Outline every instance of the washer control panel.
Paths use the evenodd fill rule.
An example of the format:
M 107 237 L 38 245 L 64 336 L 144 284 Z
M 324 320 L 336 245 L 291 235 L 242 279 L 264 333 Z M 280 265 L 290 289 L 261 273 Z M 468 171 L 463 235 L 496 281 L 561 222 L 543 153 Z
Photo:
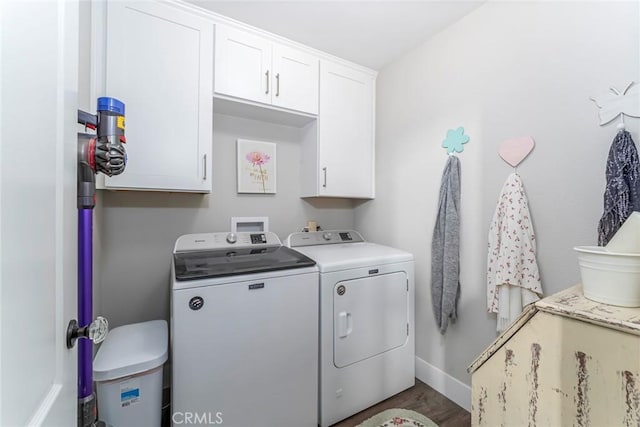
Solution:
M 247 247 L 281 246 L 281 242 L 275 233 L 269 232 L 239 232 L 235 233 L 222 232 L 218 233 L 209 233 L 191 234 L 180 236 L 176 242 L 174 252 L 206 250 L 236 247 L 238 248 Z
M 252 233 L 254 234 L 250 234 L 251 243 L 254 244 L 266 244 L 267 242 L 267 238 L 265 234 L 263 233 Z
M 327 231 L 309 232 L 299 232 L 290 234 L 285 241 L 285 245 L 292 248 L 304 246 L 308 246 L 334 244 L 351 243 L 365 242 L 365 241 L 361 234 L 353 230 L 325 230 Z

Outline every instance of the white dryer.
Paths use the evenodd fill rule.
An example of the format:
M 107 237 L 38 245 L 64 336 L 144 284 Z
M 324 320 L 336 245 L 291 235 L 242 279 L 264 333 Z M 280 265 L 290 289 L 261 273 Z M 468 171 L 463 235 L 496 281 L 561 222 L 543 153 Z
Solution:
M 286 245 L 306 255 L 317 263 L 320 272 L 319 407 L 319 426 L 325 427 L 335 423 L 408 388 L 415 385 L 414 295 L 414 259 L 412 254 L 386 246 L 366 242 L 358 232 L 350 230 L 331 230 L 333 231 L 292 233 L 286 240 Z

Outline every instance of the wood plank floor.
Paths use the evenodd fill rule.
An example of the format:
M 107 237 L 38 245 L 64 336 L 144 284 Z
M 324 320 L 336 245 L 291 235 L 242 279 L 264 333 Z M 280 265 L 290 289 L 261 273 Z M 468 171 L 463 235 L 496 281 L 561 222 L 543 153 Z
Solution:
M 387 409 L 398 408 L 410 409 L 428 417 L 440 427 L 466 427 L 471 425 L 471 414 L 424 383 L 416 379 L 415 386 L 336 424 L 331 427 L 354 427 L 369 418 Z M 170 421 L 169 388 L 164 390 L 164 401 L 162 423 L 162 427 L 170 427 Z
M 398 408 L 409 409 L 425 415 L 441 427 L 465 427 L 471 425 L 471 414 L 424 383 L 416 379 L 416 385 L 413 387 L 334 425 L 331 427 L 353 427 L 382 411 L 387 409 Z

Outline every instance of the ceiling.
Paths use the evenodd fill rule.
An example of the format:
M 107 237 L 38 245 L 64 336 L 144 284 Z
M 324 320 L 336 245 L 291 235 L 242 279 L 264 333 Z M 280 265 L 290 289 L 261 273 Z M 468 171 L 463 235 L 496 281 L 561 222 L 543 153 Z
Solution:
M 383 0 L 357 1 L 353 0 L 341 1 L 332 0 L 318 1 L 301 0 L 273 1 L 187 0 L 188 2 L 323 51 L 376 70 L 380 69 L 481 5 L 484 1 L 434 0 L 395 1 Z

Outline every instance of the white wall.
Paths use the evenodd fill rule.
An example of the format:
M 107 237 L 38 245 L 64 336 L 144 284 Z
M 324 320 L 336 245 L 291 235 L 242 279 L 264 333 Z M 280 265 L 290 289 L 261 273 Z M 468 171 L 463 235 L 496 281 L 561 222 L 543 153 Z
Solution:
M 605 160 L 616 124 L 599 128 L 596 108 L 588 98 L 606 90 L 611 85 L 621 87 L 630 80 L 640 80 L 639 12 L 637 2 L 566 2 L 514 3 L 500 2 L 486 4 L 380 72 L 377 84 L 377 200 L 357 204 L 354 214 L 352 202 L 341 200 L 302 201 L 299 197 L 299 130 L 220 115 L 214 116 L 214 192 L 210 195 L 139 192 L 100 192 L 102 199 L 96 211 L 96 234 L 100 241 L 96 261 L 101 266 L 94 279 L 99 305 L 95 313 L 107 316 L 112 326 L 158 318 L 168 318 L 170 255 L 175 238 L 184 233 L 228 230 L 230 216 L 270 216 L 272 229 L 282 237 L 303 226 L 307 219 L 316 219 L 324 228 L 355 226 L 370 240 L 403 248 L 416 254 L 417 314 L 416 356 L 444 373 L 469 385 L 466 367 L 495 336 L 495 318 L 486 313 L 484 274 L 488 225 L 501 186 L 511 170 L 496 155 L 497 146 L 506 138 L 532 134 L 538 146 L 519 169 L 527 190 L 538 239 L 539 259 L 545 292 L 551 294 L 580 280 L 572 246 L 595 243 L 597 221 L 601 212 Z M 462 295 L 459 306 L 459 319 L 442 338 L 435 327 L 430 302 L 430 248 L 440 178 L 446 157 L 440 144 L 448 129 L 463 125 L 472 139 L 462 155 Z M 278 142 L 278 194 L 274 196 L 238 195 L 235 191 L 235 139 L 242 137 Z M 628 127 L 638 143 L 639 120 L 628 119 Z M 92 100 L 86 108 L 96 108 Z
M 170 290 L 169 277 L 171 255 L 176 238 L 183 234 L 202 232 L 229 231 L 231 216 L 269 216 L 270 230 L 278 234 L 281 239 L 305 226 L 308 219 L 315 219 L 324 228 L 352 228 L 354 224 L 353 203 L 349 200 L 329 199 L 314 201 L 300 200 L 300 171 L 301 129 L 216 114 L 214 118 L 213 153 L 213 192 L 209 195 L 123 191 L 102 191 L 102 202 L 98 234 L 101 240 L 100 274 L 97 280 L 100 306 L 96 313 L 107 317 L 112 327 L 130 323 L 156 319 L 168 319 Z M 277 195 L 236 194 L 236 142 L 238 138 L 252 139 L 277 142 Z
M 495 338 L 495 316 L 486 313 L 485 265 L 488 227 L 501 186 L 512 170 L 497 156 L 497 148 L 504 139 L 526 135 L 534 136 L 536 148 L 518 170 L 526 187 L 537 237 L 539 261 L 545 294 L 555 293 L 580 281 L 573 245 L 596 243 L 596 227 L 602 208 L 605 160 L 616 129 L 614 124 L 600 128 L 596 107 L 588 98 L 606 91 L 611 84 L 620 88 L 631 80 L 640 81 L 639 17 L 638 2 L 489 2 L 381 71 L 377 81 L 377 198 L 356 207 L 356 226 L 371 240 L 410 250 L 416 256 L 416 354 L 435 373 L 443 370 L 449 385 L 456 380 L 471 384 L 465 367 Z M 461 297 L 458 307 L 459 320 L 442 337 L 435 326 L 430 297 L 430 249 L 441 175 L 447 157 L 440 145 L 448 130 L 462 125 L 471 139 L 460 156 L 462 170 Z M 638 143 L 639 119 L 628 119 L 628 128 Z

